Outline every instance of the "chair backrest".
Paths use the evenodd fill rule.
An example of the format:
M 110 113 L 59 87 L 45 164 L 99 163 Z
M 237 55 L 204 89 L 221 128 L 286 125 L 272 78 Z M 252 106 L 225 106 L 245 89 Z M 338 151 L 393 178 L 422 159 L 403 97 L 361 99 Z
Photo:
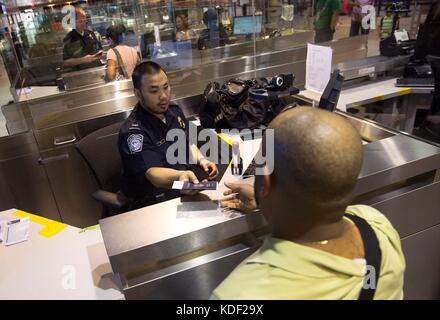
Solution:
M 112 191 L 117 191 L 121 173 L 122 164 L 118 148 L 118 132 L 123 122 L 118 122 L 95 131 L 80 140 L 76 145 L 76 146 L 80 153 L 86 161 L 93 172 L 101 189 Z
M 431 114 L 436 114 L 440 113 L 440 56 L 427 55 L 427 59 L 431 64 L 432 71 L 434 76 L 434 93 L 431 108 Z

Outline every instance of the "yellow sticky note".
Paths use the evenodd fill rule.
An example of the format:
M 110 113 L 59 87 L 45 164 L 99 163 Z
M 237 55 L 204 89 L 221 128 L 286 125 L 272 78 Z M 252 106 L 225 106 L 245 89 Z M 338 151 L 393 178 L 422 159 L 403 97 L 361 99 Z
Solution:
M 31 222 L 37 223 L 42 225 L 45 227 L 44 228 L 40 230 L 39 234 L 48 238 L 53 236 L 57 234 L 67 227 L 69 225 L 67 225 L 63 223 L 52 220 L 42 217 L 35 215 L 19 210 L 15 212 L 15 215 L 21 218 L 29 217 Z

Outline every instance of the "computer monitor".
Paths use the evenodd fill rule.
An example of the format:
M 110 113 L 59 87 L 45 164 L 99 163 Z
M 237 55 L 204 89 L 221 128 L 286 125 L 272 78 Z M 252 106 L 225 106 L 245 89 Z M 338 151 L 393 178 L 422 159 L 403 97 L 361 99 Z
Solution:
M 256 16 L 240 16 L 234 17 L 233 24 L 233 34 L 236 35 L 243 35 L 255 33 L 260 33 L 262 28 L 262 18 L 261 14 Z

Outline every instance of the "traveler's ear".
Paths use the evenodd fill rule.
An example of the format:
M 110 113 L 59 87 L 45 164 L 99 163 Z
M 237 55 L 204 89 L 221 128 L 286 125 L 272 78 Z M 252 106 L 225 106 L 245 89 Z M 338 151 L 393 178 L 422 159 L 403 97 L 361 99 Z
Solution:
M 265 175 L 263 176 L 262 177 L 262 187 L 260 190 L 260 197 L 263 198 L 267 197 L 269 194 L 271 190 L 271 187 L 272 175 Z
M 271 190 L 271 175 L 258 175 L 255 177 L 254 190 L 257 200 L 260 199 L 267 197 Z

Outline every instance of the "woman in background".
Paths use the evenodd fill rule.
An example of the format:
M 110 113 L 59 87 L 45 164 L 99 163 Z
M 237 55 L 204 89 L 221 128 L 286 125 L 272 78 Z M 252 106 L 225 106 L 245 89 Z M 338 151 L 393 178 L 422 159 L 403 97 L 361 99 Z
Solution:
M 196 35 L 194 31 L 190 29 L 187 20 L 185 16 L 181 15 L 177 15 L 175 19 L 176 30 L 176 40 L 179 41 L 185 40 L 189 40 L 193 38 L 196 38 Z
M 107 55 L 107 63 L 106 78 L 111 81 L 117 79 L 115 80 L 130 79 L 134 69 L 141 59 L 137 50 L 122 43 L 126 30 L 125 26 L 121 24 L 114 26 L 110 26 L 107 30 L 106 34 L 111 43 L 110 42 L 111 49 L 108 50 Z

